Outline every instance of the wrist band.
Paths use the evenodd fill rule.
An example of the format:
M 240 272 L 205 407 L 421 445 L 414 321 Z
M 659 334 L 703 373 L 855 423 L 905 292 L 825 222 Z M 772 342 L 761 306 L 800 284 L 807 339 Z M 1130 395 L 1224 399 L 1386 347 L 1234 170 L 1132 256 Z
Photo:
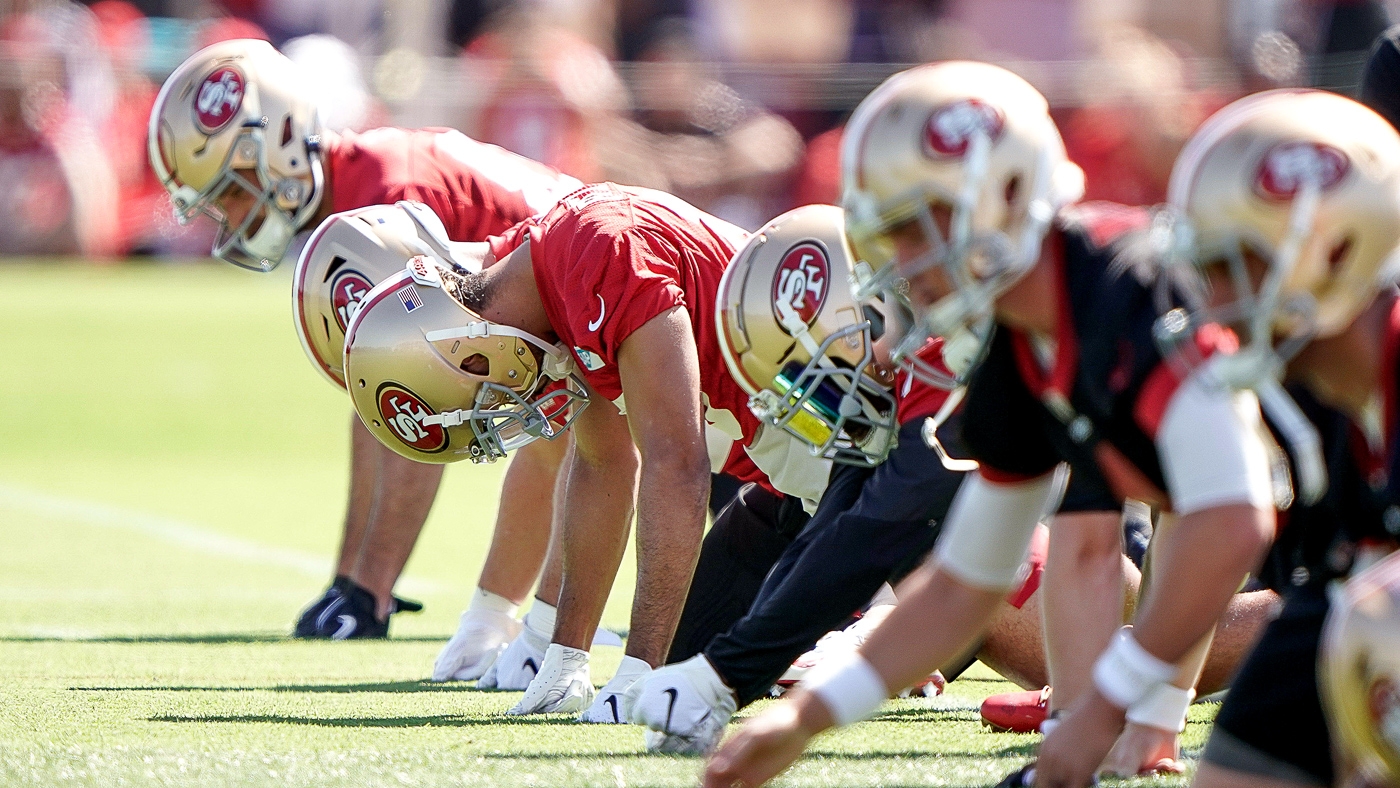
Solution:
M 1141 700 L 1128 708 L 1126 718 L 1130 722 L 1163 730 L 1179 733 L 1184 731 L 1188 709 L 1195 697 L 1195 689 L 1182 689 L 1168 683 L 1159 686 Z
M 524 623 L 527 628 L 539 635 L 543 635 L 547 639 L 552 639 L 555 626 L 556 610 L 555 606 L 547 604 L 536 598 L 533 604 L 525 617 Z
M 1123 627 L 1114 637 L 1110 645 L 1095 663 L 1093 670 L 1094 685 L 1103 696 L 1119 708 L 1128 709 L 1175 676 L 1177 670 L 1175 666 L 1157 658 L 1142 648 L 1131 634 L 1131 627 Z
M 812 670 L 811 676 L 801 682 L 802 687 L 817 697 L 827 706 L 837 726 L 845 726 L 862 720 L 873 714 L 889 696 L 889 691 L 879 673 L 857 651 L 825 661 Z
M 487 611 L 499 613 L 513 617 L 517 611 L 518 606 L 510 600 L 502 596 L 478 587 L 472 597 L 468 609 L 474 611 Z

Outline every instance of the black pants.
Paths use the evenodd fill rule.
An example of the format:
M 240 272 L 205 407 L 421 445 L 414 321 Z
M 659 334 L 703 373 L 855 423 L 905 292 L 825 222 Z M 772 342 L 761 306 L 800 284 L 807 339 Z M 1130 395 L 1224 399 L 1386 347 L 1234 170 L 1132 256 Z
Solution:
M 746 529 L 762 529 L 763 513 L 731 513 L 723 530 L 718 522 L 707 537 L 681 625 L 668 661 L 680 661 L 702 651 L 729 686 L 735 690 L 741 707 L 764 695 L 790 664 L 827 632 L 843 624 L 870 599 L 882 583 L 910 571 L 930 549 L 963 475 L 946 470 L 921 438 L 922 419 L 902 427 L 899 444 L 885 463 L 874 469 L 835 465 L 818 511 L 794 539 L 769 526 L 766 537 L 757 537 Z M 747 584 L 733 578 L 748 577 L 767 559 L 766 578 L 746 601 Z M 962 457 L 957 424 L 951 423 L 939 432 L 950 451 Z M 757 504 L 744 494 L 735 506 Z M 737 568 L 727 573 L 719 571 L 727 561 Z
M 1221 708 L 1202 757 L 1217 766 L 1259 776 L 1321 786 L 1333 785 L 1333 768 L 1328 730 L 1319 697 L 1316 666 L 1321 633 L 1329 605 L 1323 584 L 1317 583 L 1287 592 L 1279 616 L 1267 626 L 1259 642 L 1232 683 L 1231 690 Z

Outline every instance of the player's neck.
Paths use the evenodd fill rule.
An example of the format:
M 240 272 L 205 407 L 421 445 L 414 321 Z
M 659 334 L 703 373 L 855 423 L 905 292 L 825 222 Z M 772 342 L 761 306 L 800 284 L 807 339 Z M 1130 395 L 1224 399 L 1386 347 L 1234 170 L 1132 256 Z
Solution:
M 1312 341 L 1295 359 L 1290 366 L 1290 374 L 1301 381 L 1321 400 L 1345 412 L 1358 423 L 1367 407 L 1381 389 L 1386 341 L 1390 315 L 1396 298 L 1388 295 L 1378 299 L 1339 335 Z
M 488 320 L 524 330 L 549 341 L 557 341 L 557 335 L 549 321 L 537 286 L 530 254 L 530 243 L 526 241 L 495 265 L 488 260 L 483 274 L 490 297 L 481 314 Z
M 1024 276 L 998 297 L 996 304 L 996 320 L 1004 325 L 1024 331 L 1053 337 L 1057 329 L 1058 307 L 1056 269 L 1053 256 L 1057 247 L 1047 235 L 1036 262 Z

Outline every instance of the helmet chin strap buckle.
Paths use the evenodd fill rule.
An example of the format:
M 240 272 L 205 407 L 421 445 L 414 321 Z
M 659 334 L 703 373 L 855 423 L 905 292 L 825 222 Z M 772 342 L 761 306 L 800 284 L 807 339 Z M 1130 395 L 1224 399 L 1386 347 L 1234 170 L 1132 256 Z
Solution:
M 438 414 L 425 416 L 420 422 L 425 425 L 438 425 L 445 428 L 458 426 L 466 422 L 470 415 L 470 411 L 466 411 L 459 409 Z

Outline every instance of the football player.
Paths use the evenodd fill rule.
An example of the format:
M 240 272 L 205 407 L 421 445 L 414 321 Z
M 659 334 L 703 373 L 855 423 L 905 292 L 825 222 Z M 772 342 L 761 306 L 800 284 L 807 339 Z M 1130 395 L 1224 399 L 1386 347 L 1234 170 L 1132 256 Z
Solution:
M 1191 693 L 1174 685 L 1180 660 L 1209 633 L 1241 582 L 1262 555 L 1274 526 L 1273 488 L 1257 403 L 1247 394 L 1214 386 L 1165 364 L 1153 338 L 1160 298 L 1146 258 L 1130 249 L 1141 214 L 1116 207 L 1067 207 L 1082 189 L 1082 177 L 1068 162 L 1044 98 L 1020 78 L 987 64 L 952 62 L 896 74 L 863 102 L 848 129 L 843 158 L 848 226 L 855 251 L 872 268 L 866 286 L 898 284 L 918 307 L 926 333 L 943 336 L 948 348 L 978 348 L 963 414 L 964 439 L 979 467 L 958 492 L 933 561 L 920 571 L 909 595 L 851 659 L 826 666 L 793 697 L 752 721 L 711 760 L 706 785 L 762 784 L 796 758 L 812 734 L 869 716 L 890 693 L 962 650 L 977 636 L 1014 577 L 1051 487 L 1051 472 L 1062 460 L 1100 489 L 1174 510 L 1180 516 L 1171 539 L 1155 551 L 1153 587 L 1138 608 L 1135 628 L 1121 630 L 1094 666 L 1092 686 L 1068 709 L 1042 746 L 1037 785 L 1087 785 L 1123 728 L 1126 717 L 1156 726 L 1178 726 Z
M 480 241 L 548 207 L 580 183 L 543 165 L 448 130 L 379 129 L 361 134 L 337 134 L 322 128 L 316 105 L 294 64 L 262 40 L 230 40 L 192 54 L 167 80 L 152 110 L 148 139 L 152 166 L 169 193 L 181 223 L 205 214 L 219 223 L 213 254 L 239 266 L 266 272 L 280 263 L 296 236 L 337 211 L 407 199 L 426 203 L 439 216 L 448 240 Z M 411 463 L 382 447 L 352 418 L 350 495 L 335 578 L 323 596 L 301 614 L 294 632 L 303 637 L 385 637 L 390 615 L 401 607 L 391 592 L 425 520 L 440 481 L 441 468 Z M 528 594 L 543 559 L 549 531 L 550 508 L 534 502 L 548 501 L 565 444 L 542 443 L 527 449 L 508 471 L 496 535 L 476 593 L 462 623 L 472 647 L 455 646 L 451 675 L 476 678 L 499 641 L 515 633 L 514 609 Z M 373 282 L 343 270 L 333 280 L 314 283 L 325 292 L 331 324 L 299 328 L 305 343 L 309 330 L 339 334 Z M 313 362 L 338 385 L 324 363 L 338 352 L 317 355 L 307 346 Z
M 741 445 L 778 491 L 816 504 L 825 485 L 830 462 L 812 455 L 782 430 L 762 430 L 747 406 L 747 396 L 727 373 L 713 329 L 715 294 L 722 272 L 747 233 L 664 193 L 597 183 L 574 192 L 552 209 L 475 249 L 483 261 L 482 271 L 461 277 L 427 258 L 415 258 L 409 269 L 375 287 L 351 321 L 345 347 L 346 378 L 358 413 L 377 439 L 407 457 L 435 463 L 497 456 L 559 431 L 550 418 L 569 407 L 574 446 L 562 520 L 563 584 L 550 645 L 515 714 L 581 711 L 585 720 L 615 722 L 614 709 L 631 680 L 665 660 L 702 540 L 709 469 L 724 462 L 730 446 L 713 451 L 705 438 L 707 422 Z M 635 503 L 638 538 L 638 582 L 624 664 L 594 700 L 586 650 L 621 560 Z M 542 387 L 542 375 L 563 384 Z
M 1377 114 L 1346 98 L 1319 91 L 1272 91 L 1237 101 L 1206 122 L 1184 149 L 1173 172 L 1164 237 L 1170 239 L 1170 258 L 1199 277 L 1191 301 L 1166 315 L 1162 324 L 1172 338 L 1212 318 L 1237 328 L 1244 343 L 1239 353 L 1214 365 L 1214 371 L 1227 385 L 1250 385 L 1288 365 L 1290 393 L 1307 420 L 1272 419 L 1275 427 L 1293 448 L 1295 474 L 1304 488 L 1312 475 L 1327 485 L 1320 499 L 1304 495 L 1292 508 L 1259 576 L 1283 594 L 1284 605 L 1240 671 L 1218 715 L 1194 782 L 1198 786 L 1324 786 L 1338 784 L 1319 692 L 1317 662 L 1329 600 L 1328 585 L 1396 547 L 1400 526 L 1396 513 L 1397 370 L 1394 350 L 1400 340 L 1400 310 L 1393 288 L 1375 298 L 1381 284 L 1392 284 L 1400 267 L 1400 136 Z M 1358 672 L 1380 677 L 1386 670 L 1383 659 L 1373 667 L 1351 662 L 1321 673 L 1353 685 L 1336 699 L 1344 705 L 1354 702 Z M 1376 730 L 1395 707 L 1384 690 L 1371 697 Z M 1343 725 L 1339 743 L 1374 747 L 1347 736 L 1355 730 Z
M 624 712 L 631 721 L 648 727 L 649 749 L 703 754 L 716 747 L 734 711 L 767 694 L 800 656 L 865 605 L 886 581 L 896 582 L 930 549 L 966 466 L 949 456 L 933 431 L 924 433 L 926 417 L 945 427 L 954 457 L 962 452 L 948 391 L 913 379 L 907 370 L 892 382 L 875 349 L 887 319 L 877 307 L 853 300 L 847 284 L 852 271 L 841 209 L 817 204 L 790 211 L 756 232 L 730 265 L 719 286 L 717 323 L 721 349 L 734 377 L 750 395 L 750 407 L 769 429 L 784 429 L 836 463 L 816 515 L 792 534 L 752 526 L 747 518 L 727 518 L 709 531 L 667 666 L 638 679 L 626 693 Z M 1038 585 L 1043 550 L 1029 561 L 1021 587 L 1011 594 L 998 630 L 982 652 L 1007 675 L 1043 677 L 1038 607 L 1023 607 Z M 856 624 L 826 640 L 852 650 L 888 611 L 894 595 L 887 594 Z M 934 340 L 925 356 L 935 368 L 942 363 Z M 953 678 L 970 659 L 940 667 Z M 753 575 L 762 585 L 749 589 L 738 579 Z

